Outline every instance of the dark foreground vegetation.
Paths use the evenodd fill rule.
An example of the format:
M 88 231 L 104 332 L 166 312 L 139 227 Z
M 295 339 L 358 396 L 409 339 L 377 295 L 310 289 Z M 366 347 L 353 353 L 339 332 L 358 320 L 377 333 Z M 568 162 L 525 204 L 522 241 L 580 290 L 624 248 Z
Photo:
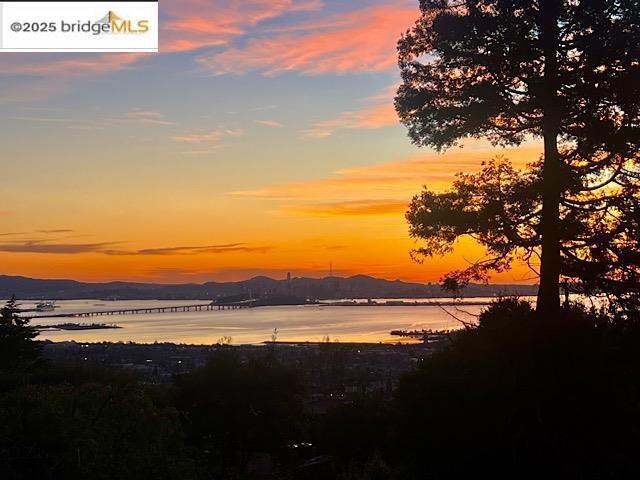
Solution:
M 481 317 L 478 325 L 451 337 L 451 342 L 402 377 L 392 397 L 363 392 L 326 409 L 308 409 L 309 366 L 282 365 L 273 347 L 247 361 L 232 347 L 219 348 L 204 366 L 174 377 L 171 383 L 160 385 L 145 383 L 123 369 L 109 369 L 93 364 L 44 361 L 31 328 L 14 315 L 12 303 L 3 310 L 0 328 L 1 381 L 0 386 L 0 477 L 4 479 L 175 479 L 238 479 L 249 478 L 294 479 L 401 479 L 483 477 L 506 478 L 637 478 L 640 473 L 637 446 L 640 442 L 640 326 L 639 318 L 619 319 L 567 306 L 558 318 L 539 319 L 528 304 L 510 298 L 491 305 Z

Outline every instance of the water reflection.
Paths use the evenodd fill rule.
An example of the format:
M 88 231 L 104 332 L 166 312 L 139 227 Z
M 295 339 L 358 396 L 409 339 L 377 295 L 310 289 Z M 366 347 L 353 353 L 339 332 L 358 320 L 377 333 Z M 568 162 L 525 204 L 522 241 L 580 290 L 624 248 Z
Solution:
M 281 306 L 236 310 L 163 313 L 109 316 L 75 319 L 33 319 L 32 324 L 49 325 L 66 321 L 115 323 L 123 328 L 110 330 L 54 331 L 41 332 L 40 338 L 55 341 L 73 340 L 90 342 L 105 341 L 128 341 L 145 343 L 164 342 L 199 344 L 213 344 L 225 336 L 231 336 L 233 344 L 260 343 L 271 339 L 271 335 L 276 327 L 279 341 L 320 341 L 328 336 L 332 341 L 351 342 L 396 342 L 401 339 L 388 334 L 393 329 L 456 329 L 462 326 L 453 316 L 471 323 L 484 306 L 466 305 L 461 310 L 454 307 L 424 306 L 361 306 L 353 307 L 318 305 L 304 306 Z M 120 309 L 195 304 L 200 302 L 190 301 L 124 301 L 75 300 L 57 302 L 56 313 L 115 310 Z M 23 301 L 23 307 L 28 308 L 33 305 Z M 475 299 L 481 301 L 487 301 L 491 299 Z

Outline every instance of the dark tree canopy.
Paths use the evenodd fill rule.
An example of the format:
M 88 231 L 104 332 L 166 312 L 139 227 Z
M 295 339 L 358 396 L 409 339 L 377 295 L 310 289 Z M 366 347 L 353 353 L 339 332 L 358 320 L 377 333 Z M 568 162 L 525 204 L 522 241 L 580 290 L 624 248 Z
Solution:
M 556 66 L 554 106 L 559 137 L 567 151 L 588 160 L 597 160 L 595 154 L 619 155 L 623 158 L 635 158 L 639 138 L 640 48 L 640 5 L 635 1 L 613 0 L 453 0 L 422 0 L 421 5 L 422 15 L 414 27 L 399 42 L 399 61 L 404 82 L 399 89 L 396 105 L 414 143 L 440 149 L 452 146 L 465 137 L 486 137 L 500 144 L 518 144 L 529 135 L 542 136 L 549 105 L 544 104 L 550 94 L 545 76 L 545 53 L 544 23 L 549 15 L 555 22 L 555 54 Z
M 446 253 L 460 235 L 472 235 L 489 249 L 488 258 L 463 272 L 455 272 L 447 278 L 452 283 L 486 278 L 491 270 L 505 270 L 517 256 L 540 266 L 539 310 L 552 310 L 558 306 L 558 288 L 561 276 L 583 292 L 615 294 L 622 302 L 633 301 L 640 286 L 638 249 L 640 201 L 640 2 L 621 0 L 422 0 L 418 23 L 399 41 L 399 60 L 403 81 L 396 98 L 396 108 L 414 144 L 443 150 L 467 138 L 487 138 L 497 145 L 514 145 L 538 137 L 544 140 L 544 156 L 525 172 L 514 171 L 508 162 L 493 160 L 478 175 L 461 175 L 450 192 L 439 194 L 426 190 L 414 199 L 407 214 L 413 236 L 426 242 L 416 253 L 430 255 Z

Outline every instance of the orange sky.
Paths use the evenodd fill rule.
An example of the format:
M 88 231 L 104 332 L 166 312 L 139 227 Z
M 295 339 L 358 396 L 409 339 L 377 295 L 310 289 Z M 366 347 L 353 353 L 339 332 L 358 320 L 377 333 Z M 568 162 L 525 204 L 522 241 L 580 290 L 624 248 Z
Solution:
M 331 263 L 336 275 L 363 273 L 391 279 L 435 282 L 447 271 L 482 257 L 482 250 L 469 241 L 462 241 L 454 254 L 415 265 L 407 252 L 416 245 L 408 237 L 403 214 L 409 201 L 424 185 L 440 191 L 449 187 L 455 173 L 477 171 L 482 161 L 501 152 L 520 166 L 538 159 L 540 146 L 531 142 L 517 149 L 501 150 L 479 141 L 470 141 L 443 154 L 413 147 L 396 118 L 392 101 L 398 81 L 394 44 L 419 13 L 414 2 L 291 0 L 233 2 L 210 0 L 166 0 L 162 9 L 161 53 L 154 55 L 120 54 L 3 55 L 0 59 L 0 136 L 2 146 L 0 186 L 0 273 L 33 277 L 174 282 L 240 279 L 259 274 L 284 277 L 289 270 L 295 275 L 325 276 Z M 493 279 L 500 282 L 532 282 L 530 271 L 520 267 Z

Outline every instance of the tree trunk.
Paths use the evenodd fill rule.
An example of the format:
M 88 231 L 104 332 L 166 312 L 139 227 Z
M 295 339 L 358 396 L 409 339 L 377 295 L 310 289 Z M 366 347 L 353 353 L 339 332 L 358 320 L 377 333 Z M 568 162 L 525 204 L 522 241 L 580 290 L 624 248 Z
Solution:
M 558 35 L 558 0 L 541 0 L 541 30 L 545 61 L 544 84 L 545 92 L 543 102 L 544 118 L 543 122 L 544 154 L 542 197 L 543 203 L 541 225 L 542 247 L 540 273 L 540 283 L 537 300 L 537 312 L 547 318 L 555 316 L 560 311 L 560 214 L 561 180 L 560 157 L 558 149 L 558 138 L 560 119 L 558 108 L 558 64 L 557 59 Z
M 537 311 L 545 316 L 557 314 L 560 308 L 560 237 L 559 233 L 560 173 L 559 164 L 560 160 L 557 145 L 557 136 L 550 132 L 545 132 L 544 150 L 545 148 L 543 173 L 544 177 L 543 184 L 543 203 L 541 227 L 542 237 L 542 247 L 540 273 L 540 284 L 537 299 Z

